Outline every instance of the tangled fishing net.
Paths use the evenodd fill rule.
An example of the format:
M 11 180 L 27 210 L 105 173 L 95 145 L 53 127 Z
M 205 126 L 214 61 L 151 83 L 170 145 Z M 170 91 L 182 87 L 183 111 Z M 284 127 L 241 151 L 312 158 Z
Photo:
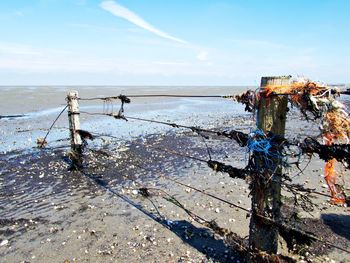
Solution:
M 298 107 L 307 119 L 309 119 L 311 114 L 315 120 L 319 119 L 321 123 L 320 127 L 323 139 L 325 145 L 331 145 L 335 143 L 342 143 L 349 144 L 350 132 L 350 119 L 349 115 L 346 111 L 345 105 L 338 101 L 337 99 L 340 95 L 340 91 L 336 88 L 331 88 L 326 85 L 310 81 L 311 80 L 300 79 L 302 80 L 297 80 L 288 85 L 280 85 L 282 86 L 270 85 L 266 86 L 261 94 L 267 98 L 273 95 L 289 95 L 290 101 L 294 106 Z M 325 178 L 332 196 L 331 202 L 339 204 L 344 204 L 346 201 L 346 197 L 342 188 L 337 183 L 335 169 L 337 162 L 334 158 L 325 163 Z

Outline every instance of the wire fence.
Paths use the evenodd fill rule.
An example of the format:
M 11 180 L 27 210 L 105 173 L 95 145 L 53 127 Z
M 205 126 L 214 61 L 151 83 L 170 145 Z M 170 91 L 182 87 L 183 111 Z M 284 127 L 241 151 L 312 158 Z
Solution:
M 322 159 L 327 161 L 334 158 L 343 163 L 350 163 L 350 151 L 349 144 L 325 146 L 314 138 L 306 138 L 302 141 L 288 140 L 283 137 L 271 134 L 266 134 L 260 130 L 249 133 L 244 133 L 238 129 L 223 130 L 215 129 L 208 129 L 200 127 L 184 125 L 179 123 L 150 119 L 137 116 L 124 115 L 124 106 L 131 102 L 130 98 L 148 98 L 152 97 L 159 98 L 165 97 L 176 98 L 218 98 L 229 99 L 244 104 L 247 111 L 254 111 L 258 92 L 250 91 L 243 94 L 231 95 L 185 95 L 167 94 L 123 95 L 105 97 L 77 98 L 78 102 L 99 100 L 104 102 L 103 112 L 97 112 L 81 111 L 75 114 L 84 114 L 94 116 L 104 116 L 126 121 L 130 120 L 168 126 L 175 129 L 187 129 L 200 136 L 204 141 L 207 137 L 203 134 L 209 134 L 218 138 L 228 139 L 236 141 L 240 147 L 245 147 L 250 154 L 248 165 L 244 168 L 237 168 L 221 162 L 213 160 L 207 147 L 209 159 L 193 156 L 163 147 L 157 147 L 140 143 L 140 147 L 150 148 L 157 151 L 161 151 L 205 164 L 214 171 L 226 173 L 231 177 L 247 180 L 254 174 L 260 173 L 260 169 L 251 157 L 253 155 L 259 155 L 264 161 L 263 167 L 274 173 L 278 166 L 288 167 L 292 165 L 288 158 L 297 158 L 301 155 L 309 155 L 316 154 Z M 239 205 L 201 189 L 189 185 L 146 167 L 142 164 L 142 160 L 135 157 L 135 166 L 140 169 L 154 174 L 156 179 L 161 178 L 176 184 L 182 187 L 186 187 L 192 190 L 247 213 L 258 217 L 266 223 L 271 224 L 281 230 L 311 240 L 320 242 L 330 247 L 338 249 L 346 253 L 350 253 L 348 249 L 336 245 L 320 238 L 315 234 L 298 229 L 281 220 L 277 220 L 268 216 L 256 213 L 251 209 Z M 214 231 L 222 230 L 210 220 L 202 218 L 186 208 L 173 196 L 158 188 L 150 188 L 145 186 L 133 189 L 140 195 L 147 198 L 152 202 L 150 191 L 161 191 L 167 196 L 166 200 L 171 202 L 182 209 L 198 223 L 210 228 Z M 295 195 L 299 194 L 314 195 L 325 197 L 333 196 L 291 182 L 291 177 L 284 175 L 281 184 L 285 190 Z M 101 187 L 113 194 L 118 196 L 128 203 L 132 203 L 145 214 L 150 214 L 130 199 L 106 187 L 90 175 L 84 172 L 84 168 L 80 166 L 74 166 L 74 156 L 73 158 L 73 167 Z M 89 139 L 107 137 L 120 141 L 127 140 L 116 136 L 77 129 L 75 132 L 81 137 L 85 148 Z M 48 130 L 44 138 L 38 142 L 38 146 L 43 148 L 47 144 L 46 140 L 58 119 L 67 110 L 68 104 L 61 111 Z M 120 107 L 117 113 L 108 104 L 115 100 L 120 100 Z M 286 93 L 276 93 L 275 96 L 290 96 L 296 94 Z M 248 247 L 244 247 L 244 252 L 255 253 Z M 305 196 L 303 202 L 312 202 Z M 289 149 L 294 146 L 298 152 Z M 151 218 L 161 222 L 158 218 L 151 216 Z M 298 160 L 294 165 L 299 168 Z M 271 175 L 270 180 L 276 180 Z M 304 171 L 300 170 L 299 174 Z

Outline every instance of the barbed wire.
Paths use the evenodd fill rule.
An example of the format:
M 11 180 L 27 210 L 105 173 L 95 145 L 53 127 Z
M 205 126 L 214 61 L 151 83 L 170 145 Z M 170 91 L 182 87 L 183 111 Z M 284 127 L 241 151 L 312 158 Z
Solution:
M 185 128 L 198 133 L 205 132 L 236 140 L 240 146 L 247 146 L 251 138 L 248 134 L 235 130 L 229 132 L 223 131 L 224 132 L 209 130 L 192 126 L 181 125 L 176 123 L 166 122 L 130 116 L 124 116 L 124 111 L 123 107 L 124 103 L 129 103 L 128 98 L 122 94 L 116 97 L 94 98 L 78 98 L 81 100 L 99 100 L 120 99 L 122 103 L 118 114 L 102 113 L 80 112 L 83 113 L 93 115 L 103 115 L 113 117 L 117 119 L 145 121 L 146 122 L 161 124 L 170 126 L 174 128 Z M 301 148 L 305 153 L 310 154 L 317 153 L 321 159 L 327 160 L 330 158 L 337 158 L 343 161 L 348 161 L 350 157 L 345 155 L 349 152 L 349 146 L 346 147 L 338 145 L 334 146 L 326 146 L 319 144 L 315 139 L 307 138 L 303 141 L 298 143 L 286 141 L 286 145 L 295 145 Z M 277 227 L 303 236 L 341 250 L 350 254 L 350 251 L 319 238 L 314 235 L 295 228 L 284 223 L 262 215 L 255 213 L 248 209 L 236 205 L 219 197 L 206 193 L 202 190 L 187 185 L 185 186 L 189 188 L 235 207 L 250 214 L 252 214 Z M 244 171 L 246 169 L 240 169 L 212 160 L 207 160 L 197 157 L 187 155 L 171 150 L 162 148 L 164 149 L 157 149 L 159 150 L 201 162 L 205 162 L 211 168 L 216 171 L 220 171 L 228 173 L 232 177 L 245 179 L 248 172 Z M 208 98 L 213 97 L 228 98 L 228 96 L 214 96 L 176 95 L 166 95 L 156 94 L 154 95 L 132 95 L 127 97 L 188 97 Z M 285 186 L 293 191 L 307 191 L 310 193 L 320 194 L 324 196 L 328 196 L 321 193 L 296 185 L 289 184 L 290 185 Z M 68 106 L 68 104 L 55 120 L 49 129 L 43 141 L 45 141 L 53 126 L 57 120 Z M 174 204 L 185 210 L 190 216 L 192 212 L 173 200 Z M 268 150 L 265 146 L 262 150 L 265 152 Z M 292 95 L 290 94 L 273 94 L 276 95 Z M 250 147 L 254 152 L 256 147 Z M 181 183 L 177 183 L 181 186 L 186 184 Z M 204 222 L 209 226 L 209 221 Z M 142 166 L 136 166 L 140 168 Z
M 239 145 L 243 147 L 247 145 L 246 144 L 248 140 L 248 134 L 246 134 L 242 132 L 237 130 L 223 131 L 216 131 L 202 128 L 194 126 L 189 126 L 171 122 L 160 121 L 143 118 L 128 116 L 124 116 L 126 119 L 135 120 L 152 123 L 160 124 L 168 126 L 175 128 L 183 128 L 191 130 L 192 132 L 196 132 L 198 133 L 203 132 L 213 134 L 215 135 L 224 137 L 235 140 Z M 98 116 L 108 116 L 118 119 L 121 117 L 111 114 L 94 112 L 90 112 L 82 111 L 80 113 L 89 115 Z
M 237 130 L 225 131 L 215 131 L 192 126 L 181 125 L 176 123 L 164 122 L 134 117 L 127 117 L 132 119 L 162 124 L 177 128 L 186 128 L 198 133 L 205 132 L 228 138 L 233 139 L 238 142 L 241 147 L 246 146 L 248 142 L 249 135 Z M 311 138 L 306 138 L 307 140 L 312 141 L 313 147 L 317 150 L 319 154 L 325 151 L 322 149 L 327 149 L 340 146 L 335 145 L 329 146 L 322 145 L 315 140 Z M 191 156 L 185 156 L 184 154 L 176 152 L 176 155 L 185 157 L 199 161 L 204 162 L 210 165 L 211 163 L 211 168 L 219 167 L 217 166 L 221 164 L 221 170 L 225 170 L 221 163 L 217 163 L 213 161 L 210 163 L 206 160 L 198 158 Z M 300 191 L 317 194 L 323 196 L 331 197 L 331 196 L 318 192 L 312 189 L 303 188 L 299 185 L 295 185 L 292 187 L 296 188 Z M 66 105 L 56 118 L 50 127 L 42 143 L 46 142 L 46 139 L 53 127 L 55 123 L 59 118 L 67 107 Z M 294 143 L 294 145 L 300 145 L 308 154 L 313 153 L 306 144 Z M 347 158 L 345 153 L 349 152 L 349 149 L 345 150 L 340 149 L 340 153 L 336 154 L 342 159 Z M 108 114 L 100 113 L 80 112 L 83 113 L 93 115 L 101 115 L 112 116 Z M 238 174 L 243 172 L 243 170 L 234 170 L 233 174 Z M 104 136 L 111 137 L 110 135 L 102 135 Z M 65 148 L 69 146 L 64 146 L 60 148 Z M 332 156 L 327 158 L 334 158 L 332 154 Z M 121 137 L 113 137 L 119 139 Z M 342 144 L 341 147 L 345 147 Z M 333 150 L 327 150 L 331 152 Z M 161 148 L 157 150 L 162 150 Z M 231 168 L 226 166 L 226 168 Z M 166 151 L 170 152 L 169 150 Z
M 263 144 L 257 145 L 249 135 L 237 130 L 225 131 L 215 131 L 193 126 L 188 126 L 179 124 L 129 116 L 124 116 L 124 103 L 130 103 L 125 99 L 132 98 L 166 97 L 181 98 L 220 98 L 237 100 L 237 95 L 229 95 L 225 96 L 219 95 L 190 95 L 168 94 L 146 94 L 142 95 L 130 95 L 127 97 L 123 95 L 107 97 L 77 98 L 82 101 L 102 100 L 105 101 L 116 99 L 121 100 L 121 107 L 118 114 L 107 114 L 80 112 L 92 115 L 104 115 L 113 117 L 117 119 L 134 120 L 160 124 L 167 125 L 176 128 L 184 128 L 189 129 L 193 132 L 200 133 L 204 132 L 224 137 L 235 140 L 242 147 L 247 146 L 253 151 L 258 152 L 260 151 L 268 155 L 271 154 L 268 145 Z M 349 145 L 345 146 L 336 145 L 330 146 L 322 145 L 312 138 L 307 138 L 301 142 L 286 142 L 286 145 L 294 145 L 300 147 L 305 154 L 312 154 L 316 153 L 321 159 L 326 160 L 334 158 L 343 162 L 349 162 Z M 197 161 L 205 163 L 215 171 L 220 171 L 228 173 L 231 177 L 236 178 L 238 177 L 244 179 L 249 172 L 244 169 L 240 169 L 227 165 L 223 163 L 211 160 L 210 152 L 208 151 L 210 160 L 206 160 L 202 158 L 180 153 L 173 150 L 156 147 L 151 147 L 154 149 Z M 286 229 L 327 245 L 331 247 L 339 249 L 345 252 L 350 253 L 348 249 L 343 248 L 319 238 L 313 234 L 308 233 L 285 224 L 284 223 L 262 215 L 254 213 L 254 215 L 280 228 Z M 223 235 L 223 230 L 213 221 L 209 221 L 195 214 L 184 206 L 173 196 L 161 189 L 151 188 L 142 188 L 145 192 L 147 189 L 161 191 L 169 197 L 168 200 L 182 209 L 197 222 Z M 234 203 L 199 189 L 163 175 L 162 177 L 175 183 L 193 190 L 248 213 L 253 214 L 251 210 L 235 204 Z M 128 198 L 107 187 L 87 173 L 80 171 L 96 184 L 104 189 L 128 202 L 153 219 L 159 222 L 160 220 Z M 297 184 L 288 184 L 282 183 L 282 185 L 293 191 L 304 192 L 330 197 L 330 196 L 305 187 Z M 48 130 L 40 146 L 43 147 L 50 132 L 59 118 L 68 107 L 68 104 L 59 114 Z M 135 166 L 150 172 L 155 172 L 150 169 L 138 164 L 134 164 Z M 163 218 L 149 196 L 147 197 L 155 208 L 160 218 Z M 296 94 L 283 94 L 273 94 L 273 96 L 288 96 Z M 251 102 L 244 102 L 249 112 Z M 247 253 L 253 253 L 247 248 L 243 248 Z M 0 116 L 0 120 L 3 117 L 18 117 L 16 116 Z M 265 163 L 265 166 L 270 166 L 270 163 Z M 348 93 L 339 92 L 343 95 Z M 252 96 L 257 96 L 255 92 Z M 242 175 L 242 178 L 236 175 Z
M 300 148 L 303 154 L 312 154 L 316 153 L 320 158 L 326 161 L 330 160 L 334 158 L 343 163 L 345 167 L 349 168 L 350 160 L 350 144 L 342 144 L 324 145 L 320 143 L 314 138 L 308 137 L 301 141 L 294 140 L 288 140 L 284 137 L 275 135 L 270 132 L 264 135 L 270 138 L 274 138 L 273 144 L 279 145 L 279 150 L 282 150 L 283 147 L 296 146 Z M 235 140 L 241 147 L 247 146 L 250 137 L 250 135 L 237 130 L 223 131 L 215 131 L 197 127 L 178 124 L 179 123 L 160 121 L 143 118 L 127 116 L 123 116 L 123 118 L 134 120 L 142 121 L 152 123 L 160 124 L 168 126 L 175 128 L 182 128 L 189 129 L 193 132 L 198 132 L 196 133 L 204 132 L 213 134 Z M 120 120 L 120 117 L 113 114 L 102 113 L 98 113 L 86 112 L 84 110 L 83 114 L 105 116 L 109 116 Z

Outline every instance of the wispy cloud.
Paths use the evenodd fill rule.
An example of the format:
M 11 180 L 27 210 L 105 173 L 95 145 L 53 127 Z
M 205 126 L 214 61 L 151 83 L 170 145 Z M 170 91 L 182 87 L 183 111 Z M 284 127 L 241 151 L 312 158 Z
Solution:
M 147 22 L 142 18 L 130 10 L 114 1 L 103 1 L 100 5 L 103 9 L 109 12 L 118 17 L 120 17 L 134 24 L 139 27 L 144 29 L 160 37 L 184 44 L 187 44 L 188 42 L 170 35 L 169 34 L 158 29 L 152 25 Z

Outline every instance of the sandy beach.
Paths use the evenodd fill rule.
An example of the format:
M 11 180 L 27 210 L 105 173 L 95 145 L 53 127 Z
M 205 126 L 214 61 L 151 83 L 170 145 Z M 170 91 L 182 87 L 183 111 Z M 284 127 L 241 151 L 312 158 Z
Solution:
M 183 210 L 167 199 L 168 193 L 188 209 L 208 220 L 215 220 L 220 226 L 237 233 L 243 240 L 248 238 L 250 216 L 245 212 L 169 180 L 175 179 L 186 185 L 195 187 L 248 209 L 251 204 L 248 183 L 239 179 L 231 179 L 228 175 L 212 171 L 207 165 L 193 159 L 169 153 L 173 151 L 206 160 L 212 159 L 230 164 L 236 167 L 245 167 L 248 157 L 247 149 L 239 147 L 234 141 L 213 136 L 206 138 L 187 130 L 133 121 L 116 120 L 106 116 L 81 115 L 82 128 L 95 134 L 109 135 L 105 137 L 98 136 L 88 145 L 84 153 L 84 173 L 68 171 L 69 163 L 67 156 L 69 141 L 67 113 L 63 114 L 48 137 L 48 147 L 42 150 L 36 148 L 36 138 L 45 136 L 46 131 L 65 104 L 66 93 L 71 89 L 78 90 L 82 98 L 106 96 L 124 94 L 182 94 L 223 95 L 238 94 L 248 87 L 42 87 L 37 88 L 1 87 L 0 109 L 2 115 L 23 114 L 22 118 L 0 118 L 0 262 L 216 262 L 240 262 L 237 254 L 224 243 L 223 239 L 196 222 Z M 245 132 L 254 130 L 255 121 L 252 114 L 244 112 L 244 106 L 225 99 L 164 98 L 136 99 L 124 107 L 126 115 L 220 130 L 233 128 Z M 315 206 L 313 210 L 306 212 L 294 204 L 290 194 L 284 192 L 284 210 L 289 217 L 288 211 L 296 211 L 298 216 L 292 223 L 303 229 L 314 233 L 319 237 L 341 247 L 350 248 L 350 223 L 349 208 L 331 205 L 326 197 L 311 195 Z M 299 262 L 349 262 L 349 254 L 315 241 L 296 255 L 283 250 Z M 306 167 L 303 173 L 293 177 L 293 182 L 302 184 L 328 195 L 323 176 L 323 162 L 314 156 L 308 165 L 308 158 L 302 157 L 301 167 Z M 292 109 L 288 114 L 286 133 L 288 138 L 302 139 L 308 136 L 316 136 L 319 132 L 315 123 L 305 121 L 296 110 Z M 103 112 L 102 102 L 81 102 L 80 111 L 93 112 Z M 147 198 L 138 193 L 139 188 L 149 188 L 151 196 Z M 344 171 L 345 189 L 349 191 L 349 170 Z M 298 174 L 298 169 L 294 168 L 289 171 L 291 175 Z M 349 99 L 342 97 L 343 101 L 349 106 Z M 120 105 L 116 103 L 113 107 L 118 110 Z

